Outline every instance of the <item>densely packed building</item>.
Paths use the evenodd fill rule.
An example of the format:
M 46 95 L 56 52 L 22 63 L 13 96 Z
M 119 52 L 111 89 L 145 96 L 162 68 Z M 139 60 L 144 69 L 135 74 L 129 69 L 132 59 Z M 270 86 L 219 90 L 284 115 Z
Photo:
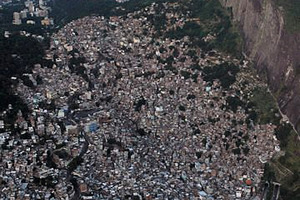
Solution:
M 264 164 L 278 150 L 278 141 L 273 136 L 275 126 L 271 124 L 260 125 L 246 122 L 248 115 L 244 106 L 238 106 L 235 110 L 229 109 L 228 99 L 234 98 L 245 102 L 258 82 L 249 71 L 247 60 L 240 61 L 216 51 L 206 52 L 191 44 L 190 38 L 174 39 L 155 36 L 156 31 L 149 18 L 149 14 L 155 14 L 157 5 L 153 4 L 145 9 L 128 14 L 124 17 L 117 16 L 108 18 L 92 16 L 72 21 L 52 36 L 50 48 L 47 52 L 46 58 L 55 63 L 49 68 L 37 64 L 32 74 L 28 75 L 36 87 L 30 88 L 20 82 L 18 92 L 33 110 L 27 122 L 21 112 L 15 125 L 22 130 L 21 136 L 2 134 L 0 138 L 5 147 L 1 152 L 0 176 L 2 183 L 0 187 L 0 199 L 161 199 L 248 199 L 255 198 L 262 177 Z M 203 67 L 212 67 L 230 63 L 240 69 L 235 82 L 225 89 L 218 80 L 205 81 Z M 182 27 L 189 17 L 176 9 L 176 4 L 163 4 L 167 19 L 167 29 Z M 37 83 L 38 76 L 42 79 L 41 83 Z M 254 81 L 244 82 L 249 78 Z

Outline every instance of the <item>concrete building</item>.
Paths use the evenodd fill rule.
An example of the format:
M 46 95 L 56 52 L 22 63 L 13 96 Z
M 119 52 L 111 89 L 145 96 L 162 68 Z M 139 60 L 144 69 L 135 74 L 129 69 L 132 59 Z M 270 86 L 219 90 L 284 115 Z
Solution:
M 34 13 L 35 9 L 33 2 L 30 1 L 29 5 L 28 3 L 28 8 L 30 13 Z
M 27 18 L 27 12 L 29 11 L 25 10 L 23 10 L 20 12 L 20 16 L 22 19 Z
M 20 13 L 16 12 L 14 12 L 13 15 L 13 23 L 14 25 L 18 25 L 22 24 L 20 17 Z

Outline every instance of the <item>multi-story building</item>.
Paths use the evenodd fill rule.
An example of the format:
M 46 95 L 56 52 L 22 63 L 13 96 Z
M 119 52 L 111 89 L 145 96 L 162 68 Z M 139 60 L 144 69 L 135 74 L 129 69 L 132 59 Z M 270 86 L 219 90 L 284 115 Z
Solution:
M 22 23 L 20 17 L 20 13 L 16 12 L 14 12 L 13 15 L 13 24 L 16 25 L 20 25 Z

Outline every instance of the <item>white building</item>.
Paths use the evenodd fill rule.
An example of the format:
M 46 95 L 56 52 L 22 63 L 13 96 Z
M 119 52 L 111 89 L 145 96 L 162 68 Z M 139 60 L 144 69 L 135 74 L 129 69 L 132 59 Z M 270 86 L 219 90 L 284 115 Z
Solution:
M 34 13 L 35 9 L 33 2 L 30 2 L 28 6 L 28 8 L 30 13 Z
M 44 6 L 44 1 L 43 0 L 39 0 L 39 6 L 42 7 Z
M 20 17 L 20 13 L 16 12 L 14 12 L 13 15 L 13 24 L 16 25 L 20 25 L 22 23 Z
M 22 19 L 27 18 L 27 10 L 23 10 L 20 12 L 20 16 Z

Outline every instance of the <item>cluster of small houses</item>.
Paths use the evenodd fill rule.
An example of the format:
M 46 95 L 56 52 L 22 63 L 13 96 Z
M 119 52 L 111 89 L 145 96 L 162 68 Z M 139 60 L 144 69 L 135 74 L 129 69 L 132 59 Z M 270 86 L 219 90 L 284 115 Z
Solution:
M 44 82 L 33 89 L 19 83 L 18 92 L 33 110 L 27 122 L 20 112 L 14 126 L 21 128 L 21 136 L 4 133 L 0 133 L 0 143 L 6 146 L 1 152 L 0 177 L 0 199 L 69 199 L 73 198 L 92 199 L 252 199 L 258 194 L 265 161 L 271 158 L 278 149 L 278 141 L 273 136 L 275 126 L 271 124 L 261 125 L 253 125 L 250 130 L 245 122 L 247 115 L 242 107 L 235 112 L 223 108 L 228 96 L 237 96 L 236 90 L 240 90 L 239 83 L 244 75 L 238 74 L 237 81 L 230 89 L 224 91 L 217 80 L 210 83 L 204 81 L 200 70 L 191 68 L 190 65 L 211 66 L 226 62 L 238 63 L 234 59 L 216 52 L 209 54 L 198 48 L 192 48 L 188 37 L 178 40 L 163 38 L 154 38 L 155 30 L 146 17 L 150 13 L 155 13 L 156 3 L 145 9 L 129 14 L 125 17 L 87 17 L 73 21 L 52 36 L 51 46 L 46 56 L 55 63 L 51 68 L 36 66 L 32 75 L 33 80 L 38 74 Z M 163 4 L 165 11 L 180 27 L 187 19 L 174 11 L 176 4 Z M 69 66 L 70 60 L 84 57 L 86 61 Z M 77 158 L 82 158 L 82 162 L 76 164 L 73 170 L 70 166 Z M 83 74 L 72 71 L 73 67 L 83 67 Z M 191 48 L 197 56 L 186 55 Z M 248 83 L 248 89 L 254 88 L 255 83 Z M 75 108 L 70 107 L 71 101 L 79 106 Z M 1 119 L 0 130 L 6 125 Z M 242 150 L 237 153 L 232 151 L 238 147 Z M 241 68 L 247 68 L 247 62 L 244 64 Z M 54 109 L 47 108 L 54 103 Z M 74 178 L 77 184 L 71 183 Z M 247 149 L 246 153 L 241 149 Z
M 35 25 L 33 24 L 39 23 L 44 26 L 47 26 L 54 25 L 54 23 L 53 19 L 49 17 L 49 13 L 51 9 L 47 4 L 50 0 L 43 1 L 45 0 L 28 0 L 24 2 L 25 6 L 26 7 L 22 10 L 18 12 L 14 12 L 13 15 L 13 19 L 12 24 L 16 25 L 20 25 L 25 22 L 27 23 L 25 24 Z M 33 19 L 35 18 L 43 18 L 41 19 Z

